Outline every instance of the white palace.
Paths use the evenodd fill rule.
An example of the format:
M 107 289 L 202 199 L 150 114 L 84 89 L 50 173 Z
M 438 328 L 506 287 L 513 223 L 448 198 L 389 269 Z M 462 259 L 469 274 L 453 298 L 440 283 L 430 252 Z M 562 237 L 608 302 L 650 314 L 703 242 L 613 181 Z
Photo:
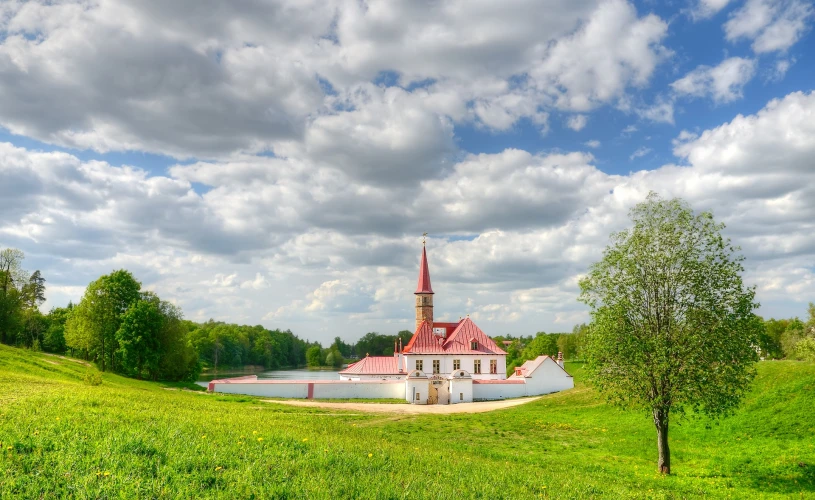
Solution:
M 316 399 L 335 398 L 339 399 L 356 398 L 404 398 L 412 404 L 451 404 L 539 395 L 573 388 L 573 379 L 564 369 L 561 355 L 557 361 L 546 355 L 526 362 L 507 378 L 506 367 L 506 353 L 468 317 L 455 323 L 433 322 L 433 296 L 426 250 L 423 245 L 417 288 L 415 292 L 416 330 L 406 346 L 396 345 L 394 356 L 368 356 L 340 371 L 340 380 L 333 381 L 307 380 L 259 380 L 254 376 L 215 380 L 209 383 L 209 391 L 263 396 Z

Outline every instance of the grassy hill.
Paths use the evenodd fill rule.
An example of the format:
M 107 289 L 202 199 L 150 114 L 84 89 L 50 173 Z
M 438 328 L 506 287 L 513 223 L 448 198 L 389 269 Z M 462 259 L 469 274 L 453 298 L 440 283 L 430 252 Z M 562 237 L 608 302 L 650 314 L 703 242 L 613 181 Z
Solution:
M 312 410 L 265 403 L 251 397 L 206 394 L 104 374 L 102 386 L 88 386 L 82 382 L 86 367 L 76 361 L 0 346 L 0 498 L 86 497 L 355 498 L 702 498 L 815 498 L 815 365 L 790 362 L 762 362 L 753 390 L 738 414 L 706 429 L 707 421 L 686 421 L 670 429 L 674 475 L 662 478 L 655 473 L 655 431 L 647 415 L 610 408 L 582 383 L 580 365 L 567 365 L 577 381 L 575 389 L 515 408 L 485 414 L 394 416 Z

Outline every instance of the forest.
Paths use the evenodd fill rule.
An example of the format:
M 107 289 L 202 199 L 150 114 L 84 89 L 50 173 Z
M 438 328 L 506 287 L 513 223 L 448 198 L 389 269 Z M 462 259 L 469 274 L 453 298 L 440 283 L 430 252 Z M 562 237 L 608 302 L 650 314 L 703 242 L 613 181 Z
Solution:
M 102 370 L 146 380 L 196 380 L 203 369 L 214 372 L 247 367 L 274 369 L 302 367 L 337 367 L 365 356 L 392 355 L 397 343 L 407 344 L 413 333 L 405 329 L 392 335 L 369 331 L 355 342 L 347 342 L 338 337 L 328 346 L 302 339 L 288 330 L 225 323 L 212 320 L 202 323 L 185 320 L 179 307 L 142 288 L 141 283 L 127 270 L 116 270 L 90 283 L 78 303 L 54 308 L 44 314 L 40 309 L 46 298 L 46 279 L 39 270 L 29 272 L 23 269 L 24 255 L 19 249 L 0 249 L 0 343 L 53 353 L 65 353 L 93 362 Z M 815 360 L 815 304 L 809 304 L 806 319 L 795 318 L 762 320 L 757 350 L 763 359 Z M 561 351 L 568 360 L 582 360 L 583 346 L 592 326 L 580 323 L 569 333 L 538 333 L 526 336 L 500 335 L 492 338 L 507 351 L 507 369 L 510 373 L 525 361 L 541 355 L 555 355 Z

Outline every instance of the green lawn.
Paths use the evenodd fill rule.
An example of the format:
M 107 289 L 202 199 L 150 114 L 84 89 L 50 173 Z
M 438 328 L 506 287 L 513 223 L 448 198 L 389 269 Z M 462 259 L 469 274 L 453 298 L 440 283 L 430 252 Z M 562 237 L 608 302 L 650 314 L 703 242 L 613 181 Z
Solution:
M 81 498 L 201 498 L 471 498 L 815 498 L 815 365 L 787 362 L 762 362 L 753 391 L 739 413 L 706 430 L 706 421 L 687 421 L 671 429 L 673 476 L 661 477 L 655 473 L 655 431 L 647 415 L 609 408 L 582 381 L 580 365 L 566 365 L 577 381 L 575 389 L 517 407 L 484 414 L 395 416 L 314 410 L 260 402 L 254 397 L 205 394 L 106 374 L 100 387 L 82 384 L 85 367 L 73 361 L 0 346 L 0 498 L 76 497 Z

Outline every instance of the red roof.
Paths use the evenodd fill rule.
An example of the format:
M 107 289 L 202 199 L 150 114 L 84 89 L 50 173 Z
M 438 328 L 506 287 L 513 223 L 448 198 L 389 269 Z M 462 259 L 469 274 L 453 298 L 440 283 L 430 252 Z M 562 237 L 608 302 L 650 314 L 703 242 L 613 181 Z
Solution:
M 400 374 L 397 365 L 397 358 L 393 356 L 375 356 L 371 357 L 366 357 L 359 361 L 350 365 L 345 369 L 339 372 L 340 374 L 351 375 L 357 375 L 361 374 L 370 375 L 389 375 Z
M 443 337 L 434 334 L 430 324 L 425 321 L 423 321 L 403 350 L 403 352 L 416 354 L 421 353 L 444 353 L 442 345 Z
M 444 343 L 444 351 L 453 353 L 476 354 L 488 353 L 489 354 L 506 354 L 506 352 L 502 349 L 488 336 L 468 317 L 462 321 L 452 334 L 448 337 Z M 470 344 L 471 340 L 477 341 L 477 348 L 473 351 Z
M 433 329 L 424 320 L 404 349 L 404 353 L 418 354 L 441 353 L 472 354 L 506 354 L 506 352 L 497 346 L 494 341 L 485 334 L 470 318 L 463 319 L 451 334 L 445 337 L 434 334 Z M 477 341 L 477 349 L 471 349 L 471 340 Z
M 429 270 L 427 262 L 426 249 L 423 247 L 420 265 L 418 284 L 415 294 L 433 294 L 432 288 L 431 286 Z
M 520 379 L 512 379 L 496 380 L 474 379 L 472 384 L 522 384 L 526 382 Z

